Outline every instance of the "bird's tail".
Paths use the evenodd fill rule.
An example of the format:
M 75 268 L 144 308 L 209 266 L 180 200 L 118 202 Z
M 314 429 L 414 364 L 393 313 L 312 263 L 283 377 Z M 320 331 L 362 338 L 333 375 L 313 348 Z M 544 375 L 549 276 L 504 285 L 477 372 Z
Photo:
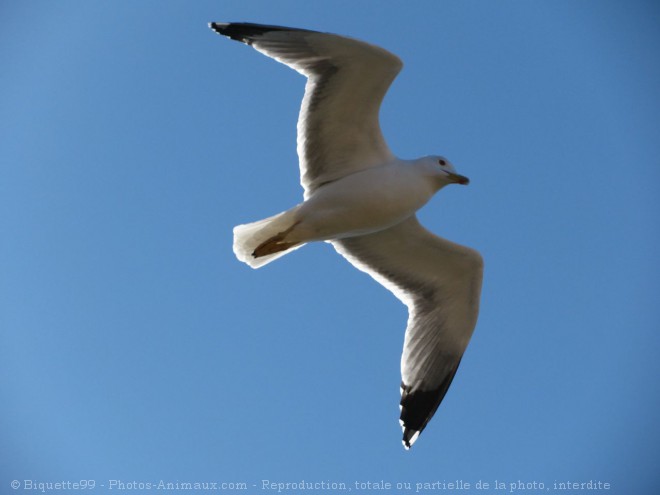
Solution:
M 267 264 L 284 255 L 304 245 L 304 243 L 298 243 L 288 240 L 287 236 L 298 223 L 296 215 L 298 207 L 289 210 L 257 222 L 236 226 L 233 231 L 234 235 L 233 250 L 238 259 L 255 269 Z

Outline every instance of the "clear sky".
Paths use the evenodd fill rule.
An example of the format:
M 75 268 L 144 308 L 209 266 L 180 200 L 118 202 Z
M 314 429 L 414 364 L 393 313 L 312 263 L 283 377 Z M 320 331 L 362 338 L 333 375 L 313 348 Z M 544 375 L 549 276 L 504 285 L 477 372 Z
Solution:
M 611 484 L 610 494 L 657 494 L 660 445 L 659 325 L 660 163 L 660 4 L 650 1 L 213 1 L 152 1 L 134 2 L 2 2 L 0 13 L 0 493 L 22 493 L 24 480 L 43 482 L 93 480 L 104 493 L 111 482 L 245 482 L 251 492 L 262 493 L 262 481 L 295 482 L 364 482 L 416 483 L 463 480 L 477 494 L 476 482 L 509 482 L 538 483 L 602 481 Z M 403 58 L 405 68 L 393 85 L 381 110 L 383 132 L 397 156 L 445 155 L 473 182 L 467 187 L 447 187 L 419 213 L 423 223 L 437 234 L 480 250 L 486 261 L 480 320 L 456 377 L 440 409 L 411 451 L 403 451 L 399 423 L 399 363 L 407 311 L 392 295 L 323 244 L 309 245 L 256 272 L 236 260 L 232 252 L 232 227 L 285 210 L 301 200 L 294 131 L 305 78 L 245 46 L 220 37 L 207 28 L 208 21 L 250 21 L 315 29 L 353 36 L 383 46 Z

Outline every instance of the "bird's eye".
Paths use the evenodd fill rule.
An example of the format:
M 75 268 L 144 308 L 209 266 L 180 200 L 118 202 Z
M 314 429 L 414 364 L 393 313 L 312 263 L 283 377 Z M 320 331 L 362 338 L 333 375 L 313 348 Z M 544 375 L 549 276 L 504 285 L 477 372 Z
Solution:
M 442 166 L 445 166 L 446 165 L 446 161 L 442 159 L 440 159 L 438 163 Z

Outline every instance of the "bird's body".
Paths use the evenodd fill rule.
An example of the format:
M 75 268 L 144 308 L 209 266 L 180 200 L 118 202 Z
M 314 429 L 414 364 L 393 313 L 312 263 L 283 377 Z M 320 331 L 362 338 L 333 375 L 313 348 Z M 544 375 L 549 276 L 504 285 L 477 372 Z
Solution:
M 396 56 L 379 47 L 341 36 L 299 29 L 243 23 L 211 23 L 216 32 L 245 43 L 303 73 L 308 80 L 298 123 L 298 146 L 304 201 L 287 211 L 261 221 L 234 228 L 234 250 L 238 258 L 256 269 L 311 241 L 328 241 L 357 268 L 366 272 L 389 289 L 408 306 L 410 312 L 402 356 L 401 419 L 404 447 L 409 448 L 434 414 L 450 384 L 476 324 L 481 286 L 482 260 L 478 252 L 433 235 L 419 224 L 414 213 L 430 200 L 439 189 L 451 183 L 468 184 L 467 178 L 457 174 L 452 164 L 441 156 L 429 156 L 415 160 L 400 160 L 391 153 L 380 132 L 378 112 L 382 98 L 402 65 Z
M 294 229 L 292 239 L 297 242 L 304 243 L 313 241 L 332 240 L 372 233 L 391 227 L 413 214 L 431 199 L 436 190 L 432 177 L 418 173 L 421 167 L 417 164 L 409 163 L 390 162 L 379 166 L 362 170 L 341 178 L 315 190 L 297 209 L 298 226 Z

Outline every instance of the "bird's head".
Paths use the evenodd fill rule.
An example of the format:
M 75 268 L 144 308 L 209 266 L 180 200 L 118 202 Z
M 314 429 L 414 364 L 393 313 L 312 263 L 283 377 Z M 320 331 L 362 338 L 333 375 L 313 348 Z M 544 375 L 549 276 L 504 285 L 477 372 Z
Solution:
M 455 168 L 451 162 L 442 156 L 431 155 L 423 158 L 419 160 L 424 166 L 434 180 L 438 188 L 444 187 L 446 185 L 455 183 L 458 184 L 465 185 L 469 184 L 469 179 L 466 177 L 457 173 Z

